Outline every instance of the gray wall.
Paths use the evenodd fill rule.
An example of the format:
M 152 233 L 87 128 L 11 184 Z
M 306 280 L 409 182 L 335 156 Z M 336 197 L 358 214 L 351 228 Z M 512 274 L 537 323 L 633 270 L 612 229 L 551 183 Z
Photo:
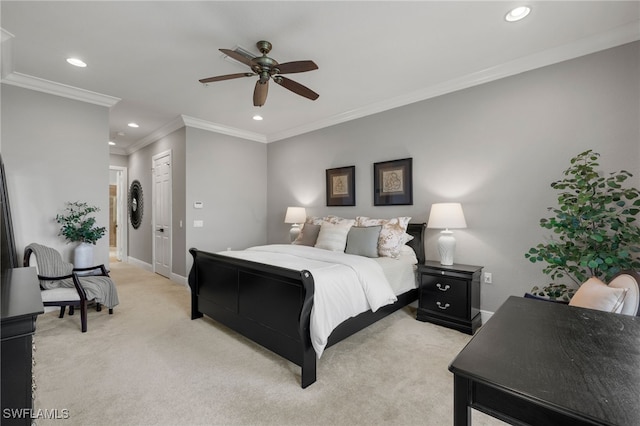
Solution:
M 74 244 L 67 244 L 63 237 L 58 236 L 59 226 L 55 221 L 55 216 L 63 211 L 66 201 L 81 201 L 97 206 L 102 210 L 95 214 L 98 226 L 108 226 L 109 163 L 108 138 L 108 108 L 7 85 L 2 83 L 1 116 L 1 126 L 2 153 L 7 179 L 17 249 L 20 254 L 28 243 L 35 242 L 51 246 L 59 250 L 67 261 L 71 261 Z M 108 264 L 108 237 L 99 240 L 94 250 L 94 262 Z
M 185 181 L 186 175 L 185 164 L 185 128 L 183 127 L 161 138 L 157 141 L 129 155 L 128 170 L 129 185 L 134 180 L 139 180 L 143 189 L 143 215 L 140 227 L 135 230 L 128 220 L 129 256 L 152 266 L 153 244 L 152 219 L 152 190 L 153 179 L 151 170 L 153 156 L 166 151 L 171 151 L 172 163 L 172 273 L 185 277 L 187 273 L 185 260 L 186 244 L 186 236 L 184 224 L 185 216 Z M 184 223 L 182 228 L 180 222 Z
M 124 167 L 128 167 L 128 156 L 124 155 L 116 154 L 110 154 L 109 157 L 109 165 L 112 166 Z
M 208 251 L 220 251 L 228 248 L 239 249 L 266 243 L 267 169 L 267 148 L 265 144 L 249 141 L 194 128 L 186 127 L 187 148 L 186 153 L 186 228 L 187 249 L 192 247 Z M 193 228 L 193 220 L 202 220 L 204 226 L 200 228 Z M 203 209 L 193 208 L 195 201 L 203 202 Z M 192 264 L 191 256 L 187 253 L 187 268 Z
M 305 206 L 309 215 L 333 214 L 345 217 L 364 215 L 375 217 L 413 216 L 413 222 L 427 222 L 431 203 L 453 201 L 462 203 L 469 228 L 454 231 L 457 242 L 455 262 L 485 266 L 485 271 L 493 272 L 493 285 L 482 285 L 481 309 L 493 312 L 510 295 L 521 295 L 533 286 L 548 283 L 540 265 L 530 264 L 523 254 L 549 235 L 538 225 L 539 219 L 548 215 L 546 207 L 556 205 L 556 194 L 548 184 L 562 177 L 571 157 L 590 148 L 602 154 L 600 162 L 604 171 L 627 170 L 634 174 L 631 185 L 640 187 L 640 43 L 636 42 L 587 56 L 310 133 L 268 145 L 268 243 L 287 242 L 289 225 L 283 223 L 287 206 Z M 373 162 L 413 157 L 413 206 L 373 207 Z M 325 207 L 325 168 L 356 165 L 356 207 Z M 428 259 L 438 259 L 437 246 L 438 230 L 428 230 L 426 247 Z
M 481 265 L 494 274 L 494 285 L 483 285 L 482 310 L 494 311 L 509 294 L 521 294 L 535 284 L 547 283 L 540 266 L 528 263 L 523 254 L 547 235 L 538 225 L 539 218 L 547 216 L 546 207 L 555 204 L 556 194 L 548 185 L 560 177 L 572 156 L 591 147 L 602 154 L 601 165 L 607 171 L 625 169 L 634 174 L 632 185 L 640 187 L 640 43 L 634 43 L 285 140 L 266 145 L 192 128 L 183 128 L 128 157 L 129 182 L 138 178 L 144 187 L 146 204 L 142 228 L 129 231 L 129 256 L 151 263 L 151 156 L 171 148 L 173 157 L 173 216 L 174 224 L 173 273 L 186 276 L 192 262 L 185 249 L 192 247 L 213 251 L 287 241 L 289 226 L 283 223 L 286 206 L 306 206 L 310 215 L 334 214 L 349 217 L 360 215 L 387 217 L 410 215 L 417 221 L 426 221 L 431 202 L 462 201 L 469 228 L 455 232 L 458 242 L 456 262 Z M 108 108 L 2 84 L 1 147 L 8 180 L 18 251 L 33 240 L 58 247 L 69 260 L 72 247 L 59 237 L 54 218 L 68 200 L 82 200 L 99 206 L 98 223 L 108 227 Z M 372 163 L 407 157 L 414 158 L 414 205 L 374 208 L 372 200 Z M 325 206 L 325 169 L 356 164 L 357 207 L 329 208 Z M 436 260 L 438 231 L 428 231 L 427 256 Z M 95 260 L 108 264 L 108 240 L 99 240 Z M 193 209 L 194 201 L 203 201 L 204 210 Z M 204 228 L 193 228 L 193 220 L 203 220 Z

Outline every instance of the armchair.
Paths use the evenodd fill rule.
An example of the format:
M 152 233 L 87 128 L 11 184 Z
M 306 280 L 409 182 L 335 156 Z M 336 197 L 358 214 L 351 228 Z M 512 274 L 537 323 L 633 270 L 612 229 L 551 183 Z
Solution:
M 97 310 L 101 312 L 101 305 L 105 305 L 109 310 L 109 314 L 113 314 L 113 309 L 119 302 L 116 288 L 104 265 L 99 265 L 87 268 L 74 268 L 72 263 L 64 262 L 59 252 L 52 248 L 33 243 L 25 248 L 23 264 L 30 267 L 31 257 L 35 257 L 40 282 L 41 294 L 44 306 L 60 306 L 59 318 L 63 318 L 66 307 L 69 306 L 69 315 L 73 315 L 75 306 L 80 308 L 82 333 L 87 331 L 87 305 L 89 301 L 95 301 Z
M 574 306 L 611 312 L 633 316 L 640 316 L 640 272 L 630 270 L 628 271 L 623 271 L 614 276 L 607 285 L 596 277 L 591 278 L 581 285 L 574 295 L 569 303 L 570 306 Z

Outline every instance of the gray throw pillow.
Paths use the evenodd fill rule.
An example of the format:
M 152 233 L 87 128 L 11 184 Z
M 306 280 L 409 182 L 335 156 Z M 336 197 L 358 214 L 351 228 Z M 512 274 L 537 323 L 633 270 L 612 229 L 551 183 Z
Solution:
M 375 257 L 379 257 L 378 252 L 378 241 L 382 226 L 358 227 L 353 226 L 350 230 L 347 236 L 347 241 L 345 253 L 357 255 L 374 258 Z
M 308 223 L 305 223 L 299 235 L 293 243 L 293 244 L 309 246 L 314 246 L 316 242 L 321 226 Z

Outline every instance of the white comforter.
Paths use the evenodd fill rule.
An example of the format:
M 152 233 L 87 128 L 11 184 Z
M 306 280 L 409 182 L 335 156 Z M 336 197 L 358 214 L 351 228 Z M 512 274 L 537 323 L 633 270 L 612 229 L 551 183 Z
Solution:
M 310 321 L 310 333 L 312 344 L 319 359 L 322 354 L 330 334 L 343 321 L 370 309 L 374 312 L 383 306 L 395 302 L 397 299 L 379 264 L 369 258 L 305 246 L 284 244 L 252 247 L 242 251 L 228 251 L 219 253 L 225 255 L 297 270 L 307 269 L 313 275 L 315 288 L 314 301 Z

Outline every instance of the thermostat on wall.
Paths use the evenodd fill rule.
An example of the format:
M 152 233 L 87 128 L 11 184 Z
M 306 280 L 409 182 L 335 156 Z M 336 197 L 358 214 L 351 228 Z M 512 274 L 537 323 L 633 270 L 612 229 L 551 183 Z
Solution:
M 194 208 L 197 209 L 202 209 L 203 207 L 203 202 L 194 202 Z

